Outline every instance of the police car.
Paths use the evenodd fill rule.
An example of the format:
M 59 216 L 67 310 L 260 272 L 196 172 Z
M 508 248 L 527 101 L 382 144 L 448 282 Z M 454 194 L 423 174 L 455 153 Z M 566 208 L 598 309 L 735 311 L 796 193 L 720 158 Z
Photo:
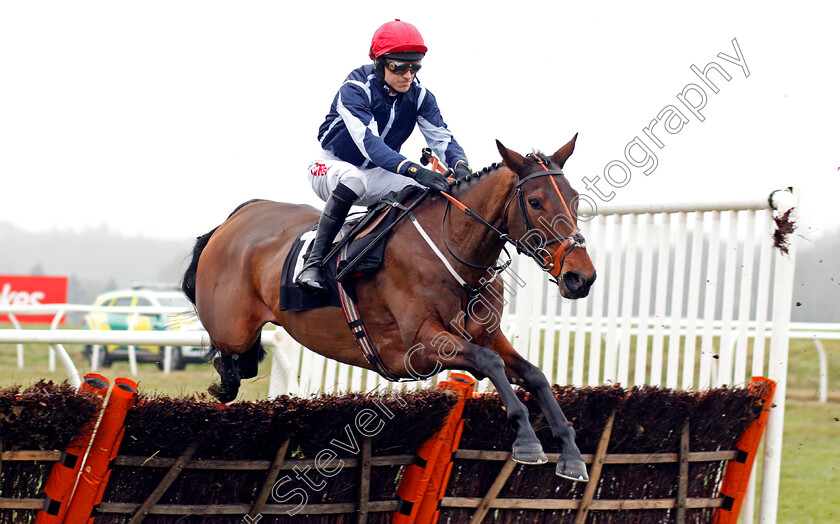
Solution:
M 85 316 L 83 329 L 106 330 L 199 330 L 203 329 L 192 311 L 192 305 L 177 286 L 143 284 L 127 289 L 108 292 L 100 295 L 94 301 L 94 306 L 102 307 L 102 311 L 92 311 Z M 171 349 L 171 369 L 183 370 L 189 362 L 204 362 L 204 349 L 200 347 L 178 346 Z M 115 361 L 128 359 L 128 347 L 117 345 L 100 346 L 98 352 L 99 366 L 108 367 Z M 154 346 L 135 346 L 135 354 L 138 362 L 156 362 L 161 369 L 163 368 L 164 347 Z M 134 307 L 169 308 L 168 312 L 146 313 L 107 312 L 109 307 Z M 84 354 L 93 364 L 94 354 L 94 346 L 84 346 Z

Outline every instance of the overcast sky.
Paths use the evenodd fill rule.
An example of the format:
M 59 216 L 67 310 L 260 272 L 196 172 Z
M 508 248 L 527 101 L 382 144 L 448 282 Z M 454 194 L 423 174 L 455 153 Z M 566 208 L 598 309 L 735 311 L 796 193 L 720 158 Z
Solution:
M 583 177 L 602 177 L 595 186 L 617 204 L 762 199 L 773 189 L 791 185 L 801 188 L 803 234 L 840 227 L 837 199 L 840 194 L 840 36 L 837 4 L 695 3 L 489 2 L 294 2 L 145 1 L 108 2 L 2 2 L 0 10 L 0 220 L 30 231 L 95 229 L 103 224 L 121 233 L 148 237 L 190 238 L 217 226 L 241 201 L 256 197 L 322 206 L 306 180 L 306 167 L 318 148 L 316 134 L 335 92 L 349 71 L 365 62 L 373 30 L 394 17 L 416 24 L 430 47 L 419 79 L 437 96 L 444 118 L 477 169 L 499 160 L 494 139 L 524 154 L 534 148 L 552 152 L 579 132 L 576 152 L 565 168 L 574 186 L 584 193 Z M 636 137 L 657 155 L 657 167 L 648 176 L 625 159 L 625 146 Z M 687 118 L 675 135 L 656 127 L 660 149 L 643 130 L 671 105 Z M 676 98 L 690 84 L 700 85 L 707 97 L 701 119 Z M 623 187 L 612 187 L 604 180 L 604 168 L 616 159 L 631 167 L 629 180 L 620 181 L 621 169 L 609 173 Z M 689 67 L 704 69 L 710 61 L 719 64 L 732 80 L 710 71 L 716 94 Z M 416 159 L 424 142 L 416 132 L 402 152 Z M 736 39 L 745 67 L 719 57 L 719 52 L 737 59 Z M 700 104 L 698 94 L 689 89 L 687 103 Z

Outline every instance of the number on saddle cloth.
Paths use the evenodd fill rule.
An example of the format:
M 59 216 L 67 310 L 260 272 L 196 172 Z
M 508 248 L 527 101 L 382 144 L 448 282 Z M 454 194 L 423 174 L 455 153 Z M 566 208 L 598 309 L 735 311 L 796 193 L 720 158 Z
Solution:
M 376 273 L 383 264 L 385 247 L 391 230 L 401 215 L 401 208 L 424 190 L 416 186 L 408 186 L 399 192 L 382 199 L 382 203 L 369 209 L 367 213 L 358 221 L 345 224 L 337 240 L 339 246 L 349 238 L 346 260 L 340 262 L 337 268 L 338 246 L 334 246 L 324 264 L 324 271 L 327 278 L 327 293 L 316 294 L 294 284 L 294 277 L 300 269 L 315 237 L 317 223 L 310 226 L 296 239 L 284 263 L 280 288 L 279 309 L 298 312 L 330 306 L 341 307 L 336 281 L 336 277 L 347 265 L 352 265 L 352 273 L 344 277 L 345 291 L 355 300 L 352 285 L 347 285 L 352 278 L 366 274 Z M 359 232 L 363 232 L 363 236 L 358 237 Z M 362 254 L 362 259 L 356 260 Z

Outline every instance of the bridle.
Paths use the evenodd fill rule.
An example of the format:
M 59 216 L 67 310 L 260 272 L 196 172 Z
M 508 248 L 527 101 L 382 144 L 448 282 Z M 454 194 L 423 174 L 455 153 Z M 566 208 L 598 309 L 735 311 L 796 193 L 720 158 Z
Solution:
M 551 175 L 564 175 L 563 169 L 549 169 L 550 161 L 539 153 L 529 153 L 526 157 L 534 160 L 543 170 L 527 175 L 517 182 L 516 191 L 506 205 L 504 212 L 505 222 L 507 218 L 507 209 L 514 197 L 518 198 L 520 213 L 526 228 L 526 235 L 532 231 L 542 231 L 534 226 L 526 209 L 527 200 L 522 186 L 530 180 L 544 176 L 548 176 L 551 183 L 562 203 L 570 224 L 573 229 L 570 234 L 551 238 L 544 241 L 541 246 L 535 248 L 523 242 L 521 238 L 514 242 L 519 253 L 523 253 L 536 261 L 546 272 L 558 279 L 566 259 L 575 247 L 585 247 L 585 239 L 575 223 L 571 212 L 555 180 Z M 553 254 L 547 250 L 546 246 L 560 241 L 561 245 Z
M 443 215 L 442 230 L 443 242 L 450 254 L 460 263 L 474 269 L 491 270 L 497 273 L 507 267 L 511 262 L 510 258 L 501 266 L 479 266 L 466 261 L 457 256 L 448 245 L 445 235 L 445 221 L 451 204 L 495 233 L 506 243 L 512 244 L 517 252 L 535 260 L 543 270 L 556 279 L 562 274 L 562 269 L 566 259 L 575 247 L 585 247 L 585 240 L 573 220 L 570 210 L 555 180 L 551 175 L 564 174 L 562 169 L 549 169 L 550 161 L 538 153 L 531 153 L 526 156 L 534 160 L 543 170 L 526 176 L 517 182 L 515 191 L 505 204 L 503 213 L 504 221 L 503 229 L 508 230 L 508 210 L 514 198 L 518 198 L 521 217 L 526 228 L 526 234 L 517 239 L 493 226 L 454 197 L 446 193 L 441 193 L 448 201 Z M 541 246 L 533 247 L 522 240 L 532 231 L 543 232 L 534 226 L 526 210 L 526 201 L 525 192 L 522 188 L 526 182 L 547 175 L 563 205 L 567 216 L 572 225 L 573 231 L 568 235 L 554 237 L 541 242 Z M 553 254 L 544 247 L 557 242 L 562 244 Z

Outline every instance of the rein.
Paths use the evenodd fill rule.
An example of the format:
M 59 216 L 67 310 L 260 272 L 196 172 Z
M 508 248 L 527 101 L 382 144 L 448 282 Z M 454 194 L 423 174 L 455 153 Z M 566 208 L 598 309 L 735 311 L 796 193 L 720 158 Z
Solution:
M 507 268 L 511 262 L 511 258 L 505 246 L 503 249 L 508 256 L 508 261 L 499 266 L 484 266 L 473 264 L 462 259 L 452 251 L 446 240 L 444 226 L 450 208 L 450 204 L 454 204 L 459 209 L 467 216 L 473 218 L 485 227 L 491 230 L 501 238 L 507 242 L 516 243 L 510 237 L 476 214 L 469 208 L 452 196 L 445 193 L 440 193 L 449 200 L 443 214 L 442 223 L 442 236 L 444 244 L 448 251 L 457 261 L 466 266 L 474 269 L 485 270 L 493 269 L 495 273 Z

